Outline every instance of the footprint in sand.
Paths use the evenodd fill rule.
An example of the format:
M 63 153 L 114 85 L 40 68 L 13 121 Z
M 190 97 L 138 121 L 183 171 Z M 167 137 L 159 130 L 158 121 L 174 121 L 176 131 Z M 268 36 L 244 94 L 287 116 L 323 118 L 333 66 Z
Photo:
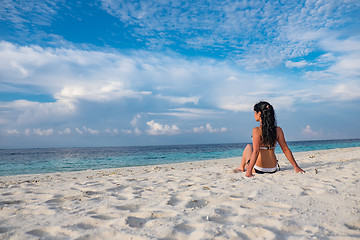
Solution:
M 130 216 L 126 218 L 126 224 L 133 228 L 142 228 L 148 220 L 149 219 L 134 217 Z
M 228 216 L 233 215 L 233 211 L 232 211 L 229 209 L 220 208 L 216 208 L 215 210 L 214 208 L 214 213 L 218 215 L 224 216 Z
M 261 227 L 256 227 L 252 228 L 253 227 L 249 228 L 241 229 L 241 235 L 245 235 L 246 238 L 251 239 L 277 239 L 276 236 L 275 232 L 272 231 Z
M 25 202 L 21 200 L 8 200 L 6 201 L 1 201 L 0 203 L 0 207 L 8 205 L 12 205 L 21 204 Z
M 111 196 L 116 198 L 118 200 L 128 200 L 128 198 L 124 196 L 114 193 L 112 193 Z
M 208 201 L 204 200 L 191 200 L 193 201 L 189 201 L 186 205 L 185 207 L 188 208 L 202 208 L 208 205 Z
M 127 188 L 127 186 L 121 185 L 111 188 L 106 189 L 107 192 L 120 192 L 126 188 Z
M 119 210 L 130 210 L 128 211 L 132 212 L 136 211 L 140 209 L 140 205 L 132 204 L 127 204 L 129 205 L 116 206 L 115 208 Z
M 230 200 L 237 200 L 245 197 L 242 195 L 231 195 L 229 196 Z
M 252 209 L 256 207 L 257 207 L 257 205 L 253 203 L 246 203 L 239 206 L 242 208 L 248 209 Z
M 93 187 L 97 187 L 102 186 L 104 185 L 102 183 L 94 182 L 87 182 L 82 185 Z
M 203 220 L 210 221 L 220 224 L 224 224 L 228 222 L 227 218 L 232 215 L 233 215 L 233 212 L 230 210 L 222 208 L 217 208 L 215 209 L 214 210 L 214 214 L 210 216 L 207 216 L 203 217 Z
M 181 201 L 176 197 L 174 196 L 173 195 L 167 203 L 167 205 L 174 206 L 175 206 Z
M 164 218 L 169 219 L 177 215 L 177 212 L 167 211 L 156 211 L 151 213 L 151 219 L 159 219 Z
M 15 195 L 15 194 L 11 192 L 8 192 L 6 193 L 1 194 L 4 196 L 10 196 Z
M 73 226 L 73 227 L 85 230 L 89 230 L 94 229 L 97 227 L 91 224 L 85 223 L 80 223 Z
M 42 238 L 46 237 L 49 237 L 49 235 L 46 231 L 39 229 L 36 229 L 32 230 L 28 232 L 27 233 L 36 237 L 41 237 L 39 238 L 44 237 Z
M 16 228 L 13 227 L 0 227 L 0 234 L 6 233 L 11 231 Z
M 291 207 L 290 205 L 279 202 L 269 202 L 266 206 L 270 207 L 281 208 L 286 209 L 290 209 Z
M 95 215 L 90 217 L 101 220 L 111 220 L 115 218 L 107 215 Z
M 58 198 L 55 198 L 51 199 L 45 202 L 46 203 L 50 205 L 60 205 L 65 202 L 63 201 L 65 200 Z
M 86 196 L 90 196 L 101 195 L 105 193 L 103 192 L 97 191 L 85 190 L 87 191 L 83 191 L 83 194 Z
M 181 233 L 189 234 L 195 230 L 195 228 L 185 223 L 180 223 L 182 224 L 175 225 L 173 232 L 183 232 Z
M 227 217 L 223 216 L 219 216 L 215 215 L 213 216 L 207 216 L 203 217 L 204 222 L 205 221 L 209 221 L 220 224 L 224 224 L 228 222 L 227 219 Z
M 48 228 L 39 229 L 35 229 L 27 232 L 27 234 L 34 236 L 41 239 L 70 239 L 69 232 L 70 234 L 70 232 L 60 227 L 46 227 Z
M 319 185 L 311 185 L 306 187 L 302 187 L 302 191 L 303 190 L 301 194 L 300 195 L 300 196 L 304 196 L 319 195 L 326 193 L 327 193 L 326 188 L 324 188 L 324 186 L 317 184 Z
M 346 223 L 344 224 L 347 228 L 351 230 L 360 231 L 360 221 L 356 221 L 358 222 Z

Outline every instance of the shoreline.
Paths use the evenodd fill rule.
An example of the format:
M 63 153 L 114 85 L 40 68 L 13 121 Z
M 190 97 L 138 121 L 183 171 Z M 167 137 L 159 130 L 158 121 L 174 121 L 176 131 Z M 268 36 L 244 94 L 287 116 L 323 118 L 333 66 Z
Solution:
M 58 147 L 54 146 L 34 147 L 36 146 L 30 147 L 32 146 L 24 147 L 5 147 L 0 148 L 0 152 L 2 150 L 24 150 L 35 149 L 33 150 L 40 149 L 70 149 L 74 148 L 76 149 L 99 148 L 121 148 L 154 147 L 162 146 L 169 147 L 178 146 L 205 145 L 212 145 L 235 144 L 243 144 L 245 145 L 253 142 L 225 142 L 223 143 L 200 143 L 178 144 L 170 144 L 166 145 L 162 144 L 156 145 L 157 144 L 151 145 L 153 144 L 145 145 L 116 145 L 110 146 L 106 145 L 102 146 L 101 145 L 87 146 L 60 146 Z M 340 138 L 338 139 L 329 139 L 297 140 L 287 140 L 287 144 L 290 145 L 293 143 L 312 142 L 323 143 L 327 142 L 350 141 L 360 141 L 360 138 Z
M 5 176 L 35 174 L 45 174 L 68 171 L 79 171 L 109 169 L 116 168 L 170 164 L 208 160 L 215 160 L 221 158 L 232 158 L 240 156 L 246 144 L 237 144 L 210 144 L 188 145 L 163 145 L 153 148 L 149 146 L 141 147 L 122 147 L 66 148 L 22 149 L 10 149 L 0 150 L 1 165 L 4 167 L 0 172 L 0 176 Z M 289 145 L 293 153 L 343 148 L 360 147 L 360 141 L 353 139 L 345 140 L 332 140 L 296 141 Z M 276 147 L 275 154 L 282 154 L 280 147 Z M 177 150 L 180 146 L 185 147 L 184 152 Z M 157 158 L 160 150 L 162 152 L 161 157 Z M 98 159 L 93 156 L 96 155 L 103 156 Z M 35 153 L 39 157 L 32 157 Z M 83 158 L 76 158 L 81 155 Z
M 360 147 L 301 152 L 294 152 L 294 156 L 300 167 L 305 170 L 306 174 L 295 174 L 291 166 L 283 154 L 277 154 L 282 171 L 274 174 L 256 175 L 253 179 L 246 178 L 245 174 L 231 172 L 240 162 L 240 157 L 232 158 L 157 165 L 40 174 L 0 176 L 0 238 L 9 239 L 97 239 L 112 238 L 131 239 L 257 239 L 307 239 L 313 237 L 321 239 L 356 239 L 360 237 L 360 189 L 359 185 L 360 157 Z

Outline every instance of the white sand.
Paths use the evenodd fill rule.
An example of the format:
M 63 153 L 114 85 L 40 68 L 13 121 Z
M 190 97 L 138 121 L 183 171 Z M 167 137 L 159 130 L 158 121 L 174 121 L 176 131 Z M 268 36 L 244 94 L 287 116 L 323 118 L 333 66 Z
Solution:
M 233 173 L 232 169 L 238 166 L 240 158 L 176 164 L 77 172 L 0 177 L 0 239 L 360 239 L 360 188 L 359 184 L 360 158 L 360 147 L 322 151 L 294 153 L 299 165 L 308 173 L 304 174 L 296 174 L 283 155 L 278 155 L 282 170 L 275 174 L 257 175 L 249 180 L 243 173 Z

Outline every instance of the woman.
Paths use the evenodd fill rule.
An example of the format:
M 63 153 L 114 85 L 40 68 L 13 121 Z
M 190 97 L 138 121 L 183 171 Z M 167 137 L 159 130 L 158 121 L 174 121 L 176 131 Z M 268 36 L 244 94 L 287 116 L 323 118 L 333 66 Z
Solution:
M 260 126 L 253 129 L 252 134 L 253 144 L 248 144 L 243 153 L 240 166 L 235 171 L 237 172 L 242 171 L 242 172 L 246 171 L 246 177 L 254 177 L 253 173 L 275 173 L 278 169 L 277 160 L 274 151 L 277 142 L 280 146 L 286 157 L 293 167 L 296 173 L 305 173 L 297 164 L 290 149 L 288 147 L 282 129 L 276 125 L 275 113 L 273 107 L 267 102 L 262 101 L 254 105 L 254 117 L 256 121 L 260 122 Z

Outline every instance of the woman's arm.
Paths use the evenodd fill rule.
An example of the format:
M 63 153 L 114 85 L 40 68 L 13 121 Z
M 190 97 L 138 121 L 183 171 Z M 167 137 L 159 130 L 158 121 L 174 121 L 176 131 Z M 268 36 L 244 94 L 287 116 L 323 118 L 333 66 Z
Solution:
M 260 151 L 260 139 L 261 141 L 260 131 L 258 128 L 254 128 L 252 132 L 253 144 L 253 151 L 251 156 L 249 165 L 246 170 L 246 176 L 249 177 L 253 177 L 254 175 L 252 174 L 253 170 L 254 167 Z
M 291 151 L 287 145 L 284 135 L 283 131 L 282 130 L 280 127 L 277 127 L 277 140 L 280 146 L 286 157 L 291 164 L 293 166 L 296 173 L 304 173 L 304 172 L 297 164 L 295 160 Z

